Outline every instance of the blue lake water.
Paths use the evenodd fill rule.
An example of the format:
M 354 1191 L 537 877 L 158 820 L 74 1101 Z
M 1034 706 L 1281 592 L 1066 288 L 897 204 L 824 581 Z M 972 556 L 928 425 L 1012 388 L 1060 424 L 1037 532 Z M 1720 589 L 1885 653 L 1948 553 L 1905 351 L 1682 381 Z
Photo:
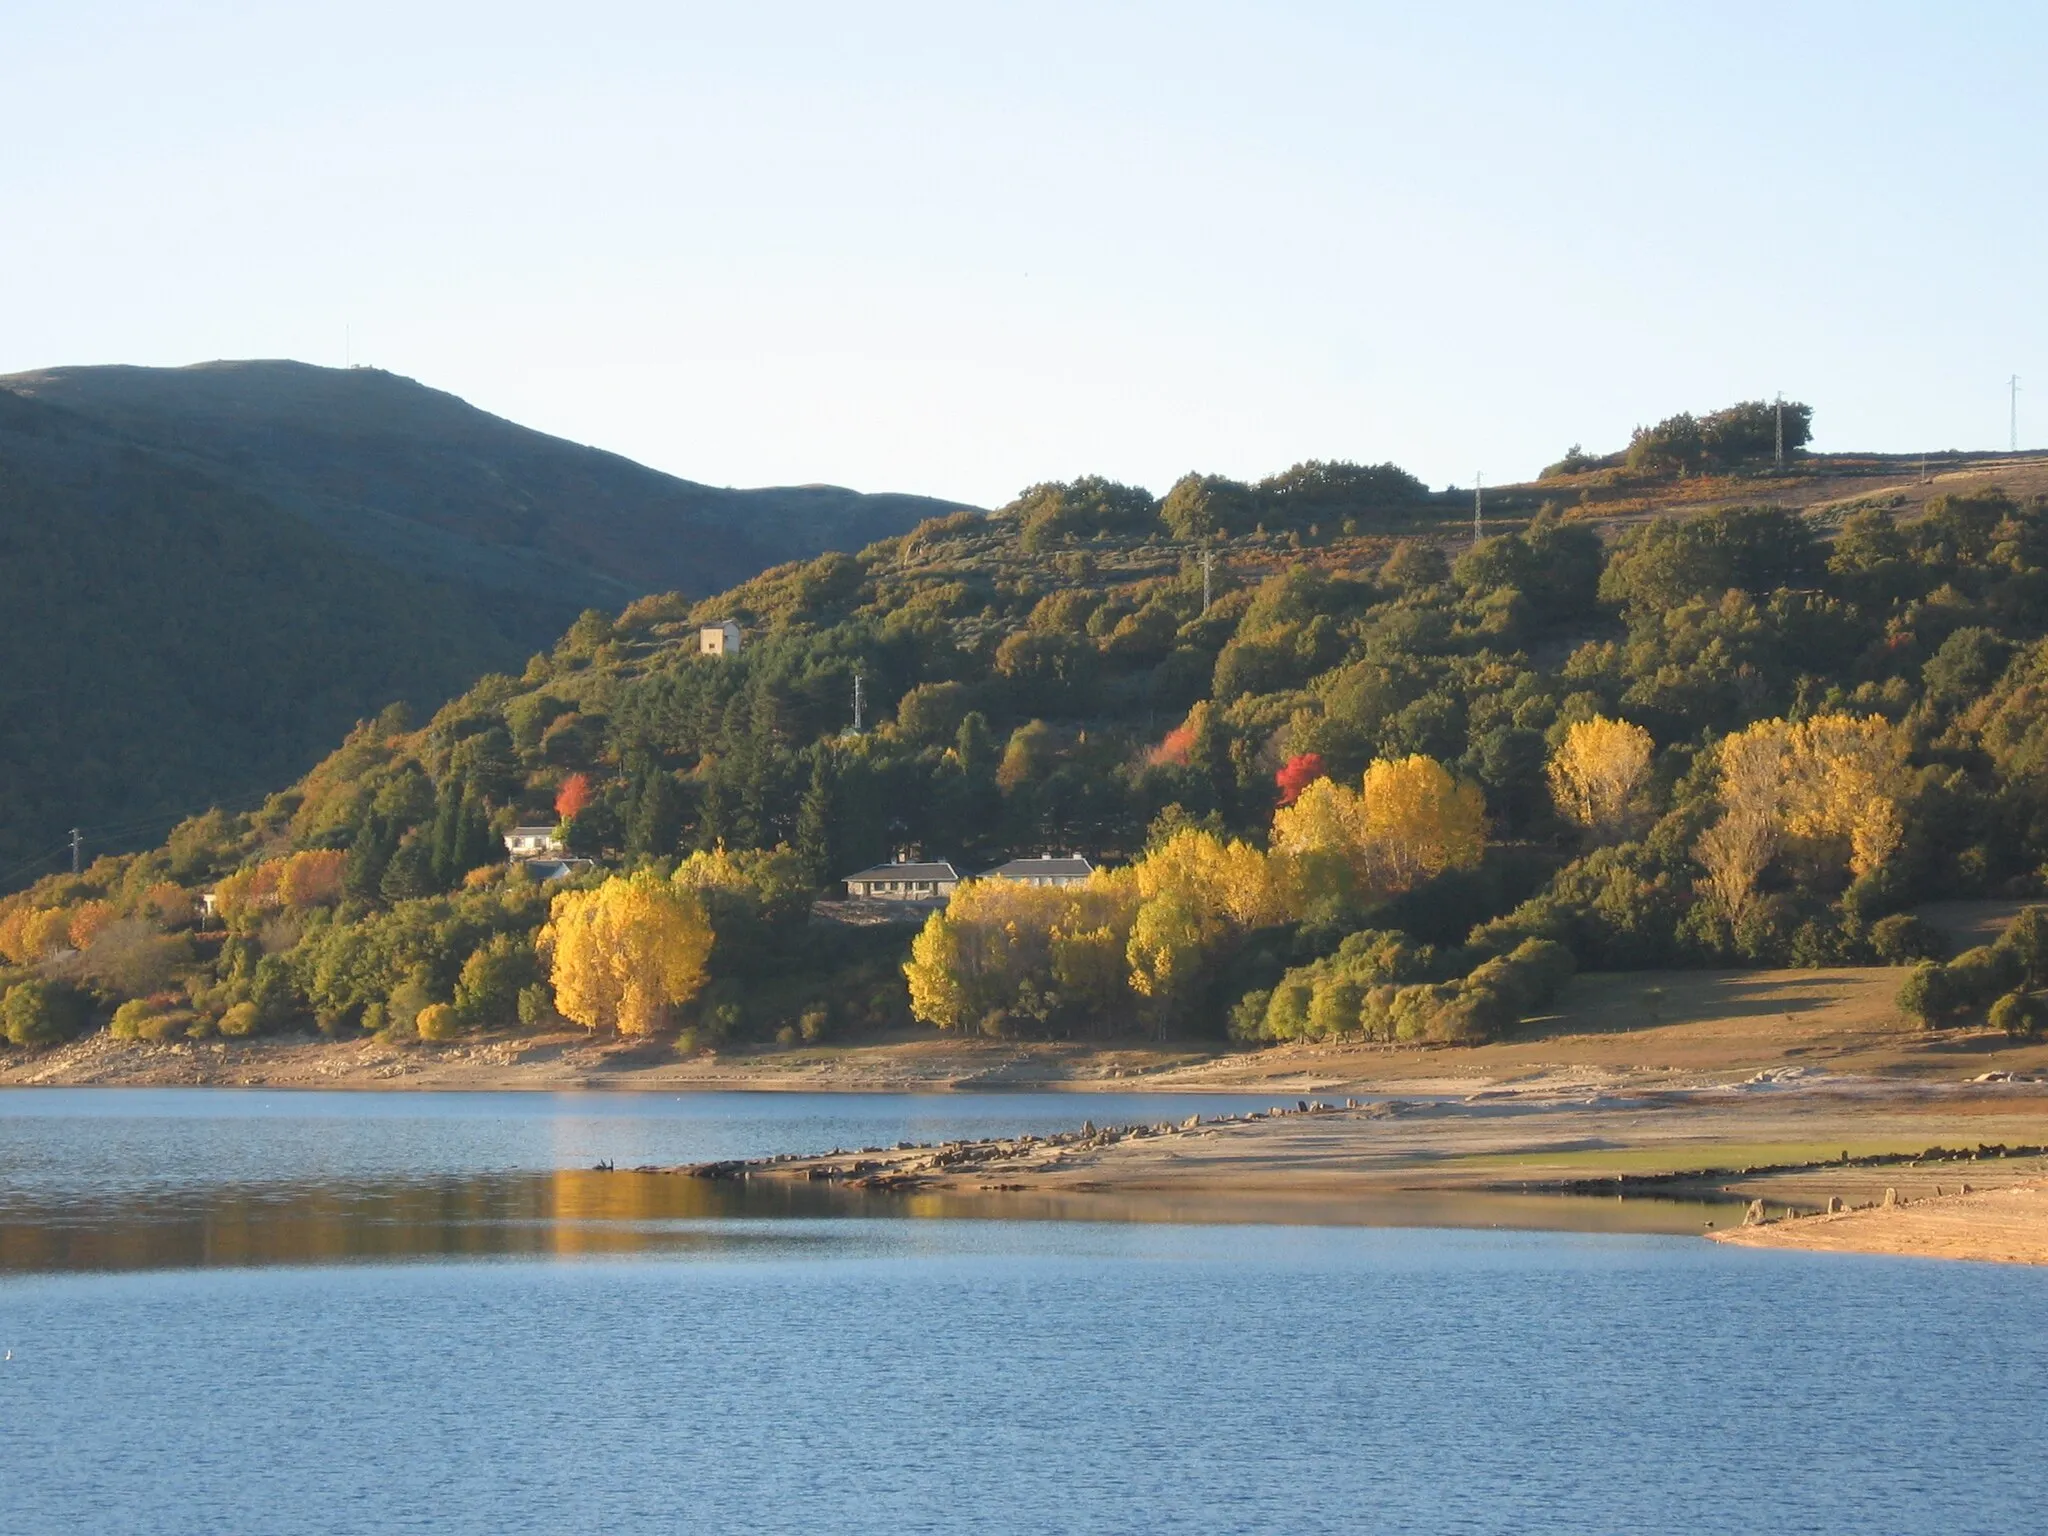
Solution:
M 2036 1270 L 1735 1251 L 1678 1236 L 1279 1224 L 912 1219 L 880 1207 L 698 1208 L 632 1192 L 700 1181 L 579 1173 L 595 1160 L 666 1162 L 1192 1113 L 1156 1099 L 605 1098 L 61 1092 L 0 1097 L 0 1468 L 0 1532 L 1252 1531 L 2022 1533 L 2048 1529 L 2040 1469 L 2048 1463 L 2048 1275 Z M 377 1245 L 380 1229 L 443 1233 Z

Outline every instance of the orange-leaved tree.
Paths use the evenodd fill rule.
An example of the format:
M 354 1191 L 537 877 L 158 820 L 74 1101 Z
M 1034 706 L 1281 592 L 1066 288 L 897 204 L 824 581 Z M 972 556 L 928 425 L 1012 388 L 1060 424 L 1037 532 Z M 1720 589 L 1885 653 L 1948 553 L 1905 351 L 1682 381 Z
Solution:
M 592 797 L 591 785 L 587 773 L 577 772 L 569 775 L 559 787 L 555 801 L 555 809 L 560 820 L 567 821 L 575 817 L 588 807 Z

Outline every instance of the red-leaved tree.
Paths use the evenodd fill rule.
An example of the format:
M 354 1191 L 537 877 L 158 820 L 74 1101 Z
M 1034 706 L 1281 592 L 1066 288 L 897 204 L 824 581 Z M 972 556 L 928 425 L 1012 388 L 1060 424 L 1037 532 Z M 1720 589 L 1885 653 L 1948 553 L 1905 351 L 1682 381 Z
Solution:
M 563 821 L 571 820 L 589 805 L 592 795 L 589 779 L 585 773 L 577 772 L 565 779 L 559 789 L 554 804 L 559 818 Z
M 1195 736 L 1193 727 L 1185 724 L 1170 731 L 1150 755 L 1150 761 L 1155 765 L 1184 765 L 1188 763 Z
M 1324 763 L 1320 755 L 1312 752 L 1293 756 L 1276 772 L 1275 779 L 1280 792 L 1280 804 L 1284 806 L 1292 805 L 1311 782 L 1326 775 Z

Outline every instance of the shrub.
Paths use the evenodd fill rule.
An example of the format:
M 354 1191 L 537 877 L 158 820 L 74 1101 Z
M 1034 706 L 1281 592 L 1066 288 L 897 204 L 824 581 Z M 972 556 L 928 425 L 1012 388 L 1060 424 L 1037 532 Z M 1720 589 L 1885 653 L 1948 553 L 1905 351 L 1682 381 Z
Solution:
M 530 1028 L 546 1028 L 557 1022 L 557 1016 L 553 1007 L 551 991 L 545 983 L 537 982 L 520 989 L 517 995 L 517 1014 L 520 1024 Z
M 34 1047 L 57 1043 L 70 1038 L 83 1030 L 87 1015 L 85 998 L 73 988 L 58 982 L 33 979 L 15 985 L 0 1002 L 0 1034 L 17 1047 Z
M 2025 1040 L 2036 1038 L 2048 1024 L 2048 1002 L 2034 994 L 2016 990 L 2000 997 L 1990 1010 L 1989 1023 L 2014 1039 Z
M 1958 1011 L 1986 1008 L 2002 994 L 2018 986 L 2025 978 L 2022 964 L 2014 951 L 2001 944 L 1973 948 L 1958 956 L 1945 967 Z
M 1901 1010 L 1918 1020 L 1924 1028 L 1937 1028 L 1948 1022 L 1957 1010 L 1955 995 L 1946 967 L 1938 962 L 1923 962 L 1912 971 L 1901 985 L 1896 1000 Z
M 422 1041 L 443 1042 L 455 1039 L 463 1032 L 463 1020 L 455 1007 L 447 1003 L 433 1003 L 420 1010 L 414 1019 L 414 1029 Z
M 262 1022 L 259 1008 L 255 1003 L 246 1001 L 231 1006 L 218 1021 L 219 1032 L 224 1036 L 239 1038 L 256 1034 Z
M 1947 957 L 1949 947 L 1945 935 L 1933 925 L 1912 914 L 1900 913 L 1883 918 L 1871 927 L 1869 937 L 1872 949 L 1880 960 L 1895 965 L 1924 961 L 1938 961 Z
M 1999 946 L 2009 951 L 2030 987 L 2048 984 L 2048 908 L 2030 907 L 2020 912 L 2009 925 L 1999 941 Z
M 163 1008 L 149 1000 L 137 998 L 123 1002 L 116 1010 L 109 1025 L 109 1034 L 119 1039 L 159 1042 L 184 1036 L 194 1017 L 190 1010 Z

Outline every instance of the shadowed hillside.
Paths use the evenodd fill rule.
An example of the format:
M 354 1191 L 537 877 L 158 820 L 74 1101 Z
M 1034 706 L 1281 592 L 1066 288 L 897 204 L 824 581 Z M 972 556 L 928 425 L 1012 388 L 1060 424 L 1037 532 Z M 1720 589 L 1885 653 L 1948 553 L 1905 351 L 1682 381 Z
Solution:
M 177 815 L 211 803 L 242 802 L 304 770 L 349 724 L 401 699 L 424 714 L 492 668 L 516 670 L 588 607 L 616 608 L 646 592 L 716 592 L 776 563 L 897 533 L 952 503 L 818 487 L 738 491 L 700 486 L 488 416 L 451 396 L 381 372 L 255 361 L 173 369 L 65 368 L 0 378 L 0 630 L 11 662 L 0 688 L 0 874 L 52 848 L 75 823 L 96 850 L 154 840 Z

